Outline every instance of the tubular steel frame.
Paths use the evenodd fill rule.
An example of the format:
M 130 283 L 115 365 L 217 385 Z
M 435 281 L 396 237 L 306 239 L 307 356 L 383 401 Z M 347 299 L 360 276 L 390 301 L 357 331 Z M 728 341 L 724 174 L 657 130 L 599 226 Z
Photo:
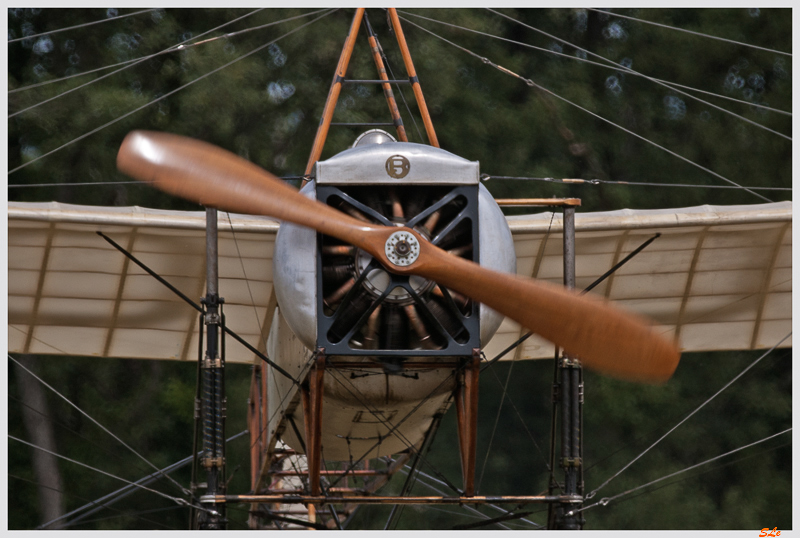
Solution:
M 303 405 L 308 463 L 309 494 L 297 490 L 271 491 L 266 494 L 240 495 L 207 495 L 201 498 L 202 502 L 227 503 L 275 503 L 286 504 L 305 503 L 313 514 L 324 505 L 388 504 L 393 505 L 418 504 L 549 504 L 548 529 L 581 529 L 584 521 L 579 515 L 565 516 L 567 512 L 581 506 L 583 502 L 583 441 L 582 437 L 583 405 L 583 377 L 580 361 L 569 357 L 557 357 L 555 366 L 553 422 L 551 433 L 551 473 L 556 459 L 556 424 L 560 408 L 561 448 L 560 464 L 564 473 L 563 483 L 559 483 L 552 474 L 548 494 L 531 496 L 476 496 L 474 475 L 476 459 L 478 384 L 480 367 L 480 350 L 475 348 L 471 359 L 436 362 L 409 361 L 406 366 L 416 368 L 459 368 L 460 372 L 454 396 L 456 406 L 460 459 L 464 482 L 462 495 L 456 496 L 390 496 L 360 495 L 358 490 L 340 487 L 330 488 L 322 495 L 321 476 L 357 476 L 384 475 L 387 480 L 391 473 L 384 470 L 322 471 L 321 466 L 321 434 L 323 378 L 326 369 L 348 368 L 357 364 L 359 368 L 381 368 L 381 364 L 355 363 L 331 357 L 326 359 L 324 347 L 315 353 L 314 364 L 301 389 Z M 561 207 L 564 215 L 563 244 L 564 285 L 575 288 L 575 207 L 580 205 L 579 199 L 537 199 L 534 204 Z M 282 475 L 303 476 L 304 472 L 284 471 Z M 562 495 L 554 494 L 555 489 L 561 489 Z M 263 385 L 254 381 L 254 388 Z
M 305 177 L 309 176 L 313 170 L 314 165 L 320 158 L 343 84 L 348 82 L 345 77 L 360 25 L 364 20 L 372 56 L 379 74 L 379 80 L 369 81 L 362 79 L 361 83 L 381 83 L 393 122 L 388 124 L 395 126 L 399 140 L 404 142 L 408 140 L 391 87 L 387 74 L 381 56 L 381 50 L 376 37 L 365 16 L 365 8 L 358 8 L 354 16 L 340 56 L 315 137 L 305 171 Z M 404 63 L 418 106 L 430 145 L 439 148 L 438 139 L 425 101 L 396 9 L 390 7 L 388 11 L 392 27 L 397 39 Z

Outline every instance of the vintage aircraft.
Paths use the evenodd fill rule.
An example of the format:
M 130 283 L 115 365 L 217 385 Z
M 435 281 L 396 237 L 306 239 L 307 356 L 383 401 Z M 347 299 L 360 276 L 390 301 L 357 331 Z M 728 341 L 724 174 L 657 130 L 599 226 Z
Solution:
M 476 495 L 474 482 L 478 378 L 482 354 L 493 358 L 532 331 L 536 334 L 513 348 L 515 359 L 553 358 L 563 349 L 561 388 L 579 399 L 581 366 L 633 381 L 665 382 L 677 367 L 680 352 L 790 347 L 791 315 L 791 203 L 578 213 L 568 200 L 538 201 L 565 212 L 506 217 L 482 183 L 480 165 L 437 147 L 431 125 L 428 145 L 415 144 L 377 130 L 366 131 L 351 147 L 323 161 L 319 156 L 364 13 L 357 9 L 337 70 L 306 174 L 309 181 L 299 193 L 257 166 L 207 143 L 163 133 L 132 131 L 119 150 L 118 165 L 121 172 L 212 208 L 204 213 L 43 203 L 9 203 L 9 352 L 198 361 L 204 378 L 200 466 L 209 473 L 205 491 L 198 492 L 196 526 L 222 528 L 225 503 L 250 503 L 254 528 L 299 524 L 334 527 L 359 504 L 543 502 L 561 506 L 552 527 L 580 528 L 569 508 L 584 503 L 583 490 L 513 497 Z M 416 466 L 443 413 L 455 403 L 464 487 L 453 497 L 380 496 L 378 489 L 409 461 Z M 225 362 L 256 364 L 250 396 L 251 492 L 234 495 L 224 489 L 223 411 Z M 580 268 L 567 285 L 581 290 L 601 279 L 590 296 L 564 289 L 564 258 Z M 395 10 L 389 10 L 411 80 L 416 77 Z M 189 296 L 205 295 L 204 305 L 191 309 L 148 269 Z M 654 235 L 660 238 L 609 276 L 605 274 Z M 245 345 L 230 343 L 219 350 L 218 331 L 230 331 Z M 564 466 L 567 474 L 580 468 L 580 453 Z M 424 101 L 417 81 L 413 86 L 424 118 Z M 397 110 L 390 93 L 386 93 L 391 113 Z

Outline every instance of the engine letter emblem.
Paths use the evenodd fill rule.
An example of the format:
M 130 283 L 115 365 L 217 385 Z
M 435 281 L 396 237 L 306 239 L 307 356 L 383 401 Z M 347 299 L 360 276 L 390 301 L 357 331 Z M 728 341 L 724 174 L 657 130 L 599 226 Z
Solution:
M 410 163 L 407 158 L 401 155 L 394 155 L 387 159 L 385 167 L 388 174 L 393 178 L 400 179 L 406 176 L 410 170 Z

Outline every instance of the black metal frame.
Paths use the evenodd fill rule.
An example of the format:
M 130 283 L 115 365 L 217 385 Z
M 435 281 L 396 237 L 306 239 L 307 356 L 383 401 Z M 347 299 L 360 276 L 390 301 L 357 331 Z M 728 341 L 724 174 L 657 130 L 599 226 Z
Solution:
M 468 334 L 464 342 L 457 342 L 435 317 L 409 283 L 409 277 L 387 272 L 391 280 L 389 285 L 382 295 L 376 299 L 342 338 L 333 342 L 328 333 L 342 310 L 338 309 L 332 316 L 325 315 L 323 300 L 322 234 L 317 233 L 317 348 L 324 348 L 327 356 L 420 357 L 445 356 L 471 356 L 474 348 L 480 347 L 480 333 L 479 304 L 472 300 L 469 315 L 463 315 L 446 289 L 441 288 L 450 312 L 455 315 Z M 390 292 L 398 286 L 404 288 L 411 296 L 420 312 L 437 331 L 446 344 L 443 348 L 431 350 L 425 349 L 363 349 L 351 347 L 349 340 L 366 322 L 369 316 L 383 301 Z M 473 248 L 472 261 L 479 263 L 479 232 L 478 187 L 470 185 L 454 186 L 446 195 L 410 219 L 405 225 L 411 228 L 423 222 L 432 214 L 460 196 L 467 201 L 466 205 L 444 230 L 430 240 L 433 244 L 437 244 L 460 223 L 466 220 L 470 222 Z M 390 219 L 348 194 L 346 186 L 317 185 L 317 199 L 325 204 L 336 196 L 381 224 L 389 226 L 395 225 Z M 381 267 L 374 259 L 342 301 L 344 305 L 354 294 L 370 271 Z M 398 186 L 425 189 L 425 185 L 414 186 L 400 185 Z

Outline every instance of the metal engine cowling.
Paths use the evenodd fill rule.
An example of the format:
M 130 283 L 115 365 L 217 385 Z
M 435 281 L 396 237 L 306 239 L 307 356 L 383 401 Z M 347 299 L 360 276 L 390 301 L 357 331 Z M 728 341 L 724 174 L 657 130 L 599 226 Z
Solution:
M 275 244 L 274 282 L 280 311 L 299 340 L 310 350 L 324 348 L 326 355 L 348 360 L 383 365 L 367 375 L 350 375 L 346 381 L 326 374 L 323 409 L 323 452 L 326 459 L 358 458 L 367 449 L 372 457 L 400 452 L 421 440 L 434 414 L 445 408 L 455 382 L 452 374 L 440 369 L 399 373 L 408 359 L 430 361 L 442 357 L 464 357 L 486 344 L 502 322 L 502 315 L 420 277 L 397 277 L 384 270 L 364 252 L 306 228 L 286 223 L 281 225 Z M 314 180 L 301 191 L 359 219 L 380 224 L 412 227 L 441 248 L 495 270 L 514 273 L 516 264 L 513 241 L 502 212 L 479 180 L 479 165 L 437 148 L 413 143 L 398 143 L 373 132 L 352 148 L 316 165 Z M 403 419 L 400 440 L 388 434 L 393 422 Z M 290 446 L 298 447 L 293 431 L 283 434 Z M 404 416 L 423 400 L 427 401 L 409 418 Z M 367 408 L 385 419 L 372 419 Z

